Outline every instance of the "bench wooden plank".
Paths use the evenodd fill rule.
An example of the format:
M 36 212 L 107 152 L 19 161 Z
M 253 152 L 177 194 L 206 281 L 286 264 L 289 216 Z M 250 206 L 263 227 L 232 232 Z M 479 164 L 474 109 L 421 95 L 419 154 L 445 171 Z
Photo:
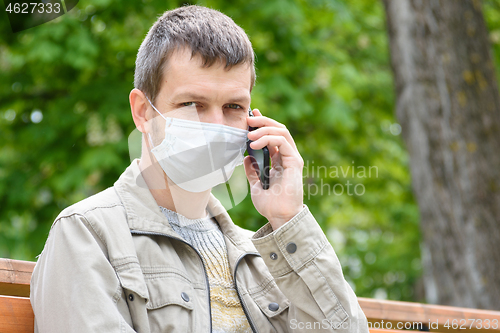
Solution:
M 34 317 L 29 298 L 5 296 L 0 296 L 0 333 L 30 333 L 34 332 Z
M 25 297 L 29 297 L 30 289 L 30 283 L 31 275 L 35 266 L 34 262 L 6 259 L 0 259 L 0 295 L 18 296 Z
M 379 300 L 359 297 L 358 301 L 366 316 L 371 323 L 384 321 L 393 323 L 393 328 L 396 329 L 397 322 L 420 322 L 427 325 L 434 323 L 438 326 L 437 328 L 429 327 L 430 331 L 451 332 L 463 331 L 465 329 L 460 329 L 460 325 L 464 324 L 468 333 L 479 332 L 480 322 L 485 323 L 487 319 L 491 323 L 488 331 L 492 333 L 496 333 L 500 332 L 500 311 L 475 309 L 449 306 L 425 304 L 409 302 L 397 301 Z M 458 329 L 443 327 L 448 322 L 451 326 L 454 322 L 458 324 Z M 493 323 L 495 320 L 498 324 L 495 329 Z M 472 318 L 477 321 L 472 322 Z M 473 328 L 469 328 L 472 323 Z

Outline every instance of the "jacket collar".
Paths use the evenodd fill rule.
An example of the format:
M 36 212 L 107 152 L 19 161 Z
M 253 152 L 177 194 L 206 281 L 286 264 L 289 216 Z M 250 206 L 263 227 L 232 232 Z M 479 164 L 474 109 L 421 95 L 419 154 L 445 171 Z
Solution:
M 136 158 L 115 183 L 114 187 L 125 209 L 130 230 L 160 233 L 179 239 L 179 235 L 174 231 L 161 211 L 150 191 L 142 175 L 138 164 L 139 160 Z M 245 253 L 258 253 L 250 239 L 253 233 L 236 226 L 223 206 L 217 198 L 211 194 L 207 207 L 211 216 L 214 216 L 220 226 L 225 237 L 230 257 L 230 262 L 234 262 L 235 258 L 240 256 Z

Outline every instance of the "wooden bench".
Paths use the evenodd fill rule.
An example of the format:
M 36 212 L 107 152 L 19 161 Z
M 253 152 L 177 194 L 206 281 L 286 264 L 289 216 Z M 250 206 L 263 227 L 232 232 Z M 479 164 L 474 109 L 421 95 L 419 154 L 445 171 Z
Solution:
M 34 332 L 34 317 L 29 298 L 30 290 L 30 279 L 35 263 L 31 262 L 6 259 L 0 259 L 0 333 Z
M 410 330 L 416 330 L 436 332 L 463 332 L 500 333 L 500 311 L 483 310 L 407 302 L 379 300 L 359 297 L 360 305 L 368 319 L 371 333 L 404 333 Z M 34 331 L 34 317 L 29 298 L 29 289 L 30 279 L 35 263 L 8 259 L 0 259 L 0 333 L 30 333 Z M 490 323 L 490 330 L 484 327 L 488 319 Z M 481 320 L 483 329 L 479 329 Z M 496 327 L 494 323 L 496 319 Z

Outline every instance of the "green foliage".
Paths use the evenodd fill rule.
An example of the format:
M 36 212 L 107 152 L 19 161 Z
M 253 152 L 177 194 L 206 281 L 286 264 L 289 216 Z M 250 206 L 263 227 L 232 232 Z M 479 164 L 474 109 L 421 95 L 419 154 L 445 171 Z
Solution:
M 195 3 L 218 9 L 232 17 L 250 35 L 257 57 L 257 84 L 252 94 L 252 106 L 288 126 L 306 163 L 304 174 L 305 201 L 331 241 L 343 266 L 345 275 L 360 296 L 422 301 L 413 293 L 420 274 L 418 209 L 411 194 L 408 157 L 400 138 L 393 114 L 394 98 L 382 4 L 376 1 L 304 0 L 236 0 L 230 1 L 210 0 Z M 67 14 L 49 23 L 15 34 L 11 34 L 6 17 L 0 24 L 0 257 L 34 260 L 41 251 L 53 220 L 61 210 L 75 202 L 111 186 L 130 162 L 127 139 L 134 127 L 128 103 L 128 94 L 132 88 L 135 56 L 141 42 L 151 25 L 163 11 L 182 5 L 183 1 L 147 1 L 88 0 L 79 2 L 78 6 Z M 265 223 L 248 198 L 229 212 L 239 225 L 255 230 Z M 500 44 L 500 30 L 499 9 L 492 0 L 486 7 L 496 50 Z

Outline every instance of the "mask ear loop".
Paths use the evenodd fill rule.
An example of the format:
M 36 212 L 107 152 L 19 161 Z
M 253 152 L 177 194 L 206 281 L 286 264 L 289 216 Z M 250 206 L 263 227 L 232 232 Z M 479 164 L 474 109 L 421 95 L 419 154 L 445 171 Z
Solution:
M 152 140 L 150 133 L 149 132 L 147 133 L 148 135 L 149 142 L 152 148 L 156 148 L 155 147 Z
M 147 96 L 146 94 L 145 96 L 146 98 L 155 111 L 163 118 L 166 120 L 167 120 L 164 115 L 160 113 L 158 109 L 154 106 Z
M 160 116 L 166 120 L 167 120 L 159 111 L 153 104 L 149 99 L 147 95 L 145 93 L 145 96 L 148 101 L 152 107 Z M 152 140 L 150 133 L 148 131 L 148 137 L 151 147 L 155 147 Z

